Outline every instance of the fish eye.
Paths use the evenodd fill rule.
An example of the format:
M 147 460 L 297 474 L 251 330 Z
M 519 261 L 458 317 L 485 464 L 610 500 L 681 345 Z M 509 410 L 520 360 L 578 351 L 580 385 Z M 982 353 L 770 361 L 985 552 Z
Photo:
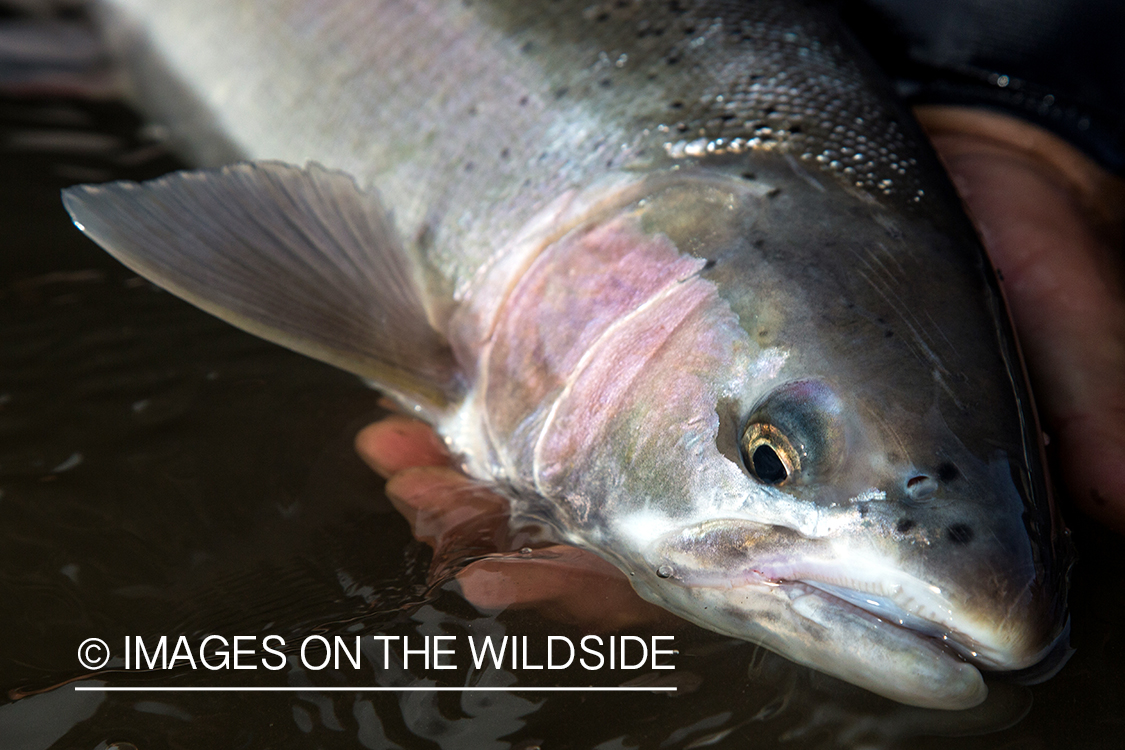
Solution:
M 774 486 L 811 481 L 826 477 L 842 462 L 845 444 L 841 402 L 829 386 L 821 381 L 807 380 L 785 384 L 768 394 L 753 410 L 743 430 L 740 445 L 744 463 L 748 471 L 761 482 Z
M 742 451 L 748 467 L 755 476 L 762 482 L 773 485 L 779 485 L 800 469 L 800 456 L 785 436 L 775 426 L 760 422 L 754 422 L 747 425 L 742 441 Z

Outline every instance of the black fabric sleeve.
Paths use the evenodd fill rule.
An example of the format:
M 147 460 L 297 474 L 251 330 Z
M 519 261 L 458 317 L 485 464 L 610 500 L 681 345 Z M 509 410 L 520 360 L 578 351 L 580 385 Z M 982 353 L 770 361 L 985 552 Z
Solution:
M 952 104 L 987 107 L 1025 118 L 1062 136 L 1112 171 L 1125 175 L 1125 2 L 1119 0 L 837 0 L 844 19 L 911 104 Z

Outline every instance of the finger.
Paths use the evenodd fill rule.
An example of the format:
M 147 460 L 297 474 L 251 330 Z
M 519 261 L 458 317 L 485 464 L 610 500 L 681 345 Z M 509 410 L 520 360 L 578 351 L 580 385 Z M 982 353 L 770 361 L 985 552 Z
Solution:
M 1047 429 L 1060 458 L 1065 486 L 1076 503 L 1093 516 L 1119 530 L 1125 530 L 1125 292 L 1120 265 L 1104 229 L 1120 216 L 1122 204 L 1114 204 L 1117 187 L 1084 157 L 1053 137 L 1026 131 L 1002 118 L 998 125 L 974 115 L 965 121 L 947 113 L 928 122 L 936 146 L 976 221 L 994 264 L 999 270 Z
M 600 631 L 659 624 L 667 628 L 677 628 L 683 625 L 682 621 L 637 596 L 625 576 L 610 564 L 590 553 L 572 547 L 556 546 L 533 552 L 531 557 L 521 555 L 487 559 L 472 564 L 456 576 L 465 598 L 481 609 L 498 611 L 510 608 L 533 608 L 550 613 L 551 619 Z
M 590 553 L 569 547 L 558 546 L 536 551 L 530 556 L 493 557 L 472 563 L 456 575 L 466 599 L 481 609 L 534 608 L 549 611 L 553 619 L 606 631 L 647 623 L 680 621 L 638 597 L 625 577 L 613 566 Z M 415 537 L 435 548 L 434 569 L 439 572 L 450 564 L 458 564 L 466 558 L 519 547 L 525 541 L 510 537 L 507 501 L 447 466 L 416 466 L 393 473 L 386 486 L 387 497 L 410 524 Z M 407 419 L 405 434 L 397 424 L 378 424 L 366 430 L 356 442 L 381 457 L 389 452 L 379 445 L 384 439 L 424 442 L 428 429 L 418 430 L 417 423 Z
M 372 469 L 385 478 L 405 469 L 420 466 L 446 466 L 451 458 L 444 445 L 429 426 L 417 420 L 398 415 L 391 415 L 361 430 L 355 438 L 355 449 L 360 456 Z
M 433 546 L 437 552 L 444 553 L 451 545 L 455 537 L 463 539 L 470 536 L 478 540 L 487 532 L 487 542 L 492 546 L 486 551 L 494 551 L 504 543 L 508 535 L 508 506 L 505 500 L 450 467 L 425 467 L 408 468 L 392 476 L 386 486 L 387 497 L 410 524 L 416 538 Z

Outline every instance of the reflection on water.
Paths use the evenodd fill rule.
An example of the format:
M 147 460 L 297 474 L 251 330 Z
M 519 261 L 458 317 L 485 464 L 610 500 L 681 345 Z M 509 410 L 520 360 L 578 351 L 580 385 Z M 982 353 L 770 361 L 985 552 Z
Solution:
M 137 747 L 439 748 L 945 747 L 953 735 L 963 748 L 1116 748 L 1122 723 L 1119 630 L 1123 584 L 1118 540 L 1079 525 L 1076 536 L 1082 556 L 1073 593 L 1075 657 L 1057 678 L 1034 688 L 994 682 L 989 701 L 971 712 L 947 713 L 902 707 L 748 645 L 687 627 L 676 633 L 675 671 L 474 668 L 462 644 L 452 670 L 425 669 L 418 657 L 406 669 L 375 640 L 364 639 L 360 668 L 312 670 L 301 667 L 296 647 L 307 635 L 387 636 L 473 638 L 519 636 L 541 645 L 552 634 L 578 641 L 585 633 L 527 613 L 478 613 L 459 596 L 455 584 L 427 587 L 428 554 L 381 495 L 379 482 L 352 455 L 352 435 L 379 414 L 378 397 L 355 379 L 240 333 L 137 279 L 71 229 L 58 201 L 58 188 L 77 181 L 151 177 L 177 167 L 158 145 L 144 140 L 134 117 L 121 106 L 0 100 L 0 224 L 4 239 L 0 262 L 0 701 L 0 747 L 16 749 Z M 195 645 L 209 634 L 282 637 L 288 661 L 283 669 L 156 671 L 125 671 L 121 654 L 92 676 L 78 665 L 75 650 L 88 637 L 101 637 L 120 652 L 124 637 L 186 636 Z M 398 686 L 609 686 L 624 684 L 675 685 L 678 693 L 490 693 L 317 691 L 323 687 Z M 294 693 L 98 693 L 74 691 L 74 686 L 307 686 Z

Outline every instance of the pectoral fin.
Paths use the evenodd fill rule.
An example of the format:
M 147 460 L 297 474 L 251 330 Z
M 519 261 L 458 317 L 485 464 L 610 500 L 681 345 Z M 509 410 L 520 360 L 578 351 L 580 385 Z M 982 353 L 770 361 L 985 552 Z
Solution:
M 80 229 L 131 269 L 195 305 L 251 333 L 369 379 L 400 400 L 435 415 L 460 396 L 456 368 L 448 344 L 429 322 L 414 263 L 405 253 L 376 197 L 360 190 L 350 176 L 312 163 L 304 169 L 276 162 L 243 163 L 213 171 L 182 171 L 145 183 L 123 182 L 72 187 L 63 192 L 63 203 Z

